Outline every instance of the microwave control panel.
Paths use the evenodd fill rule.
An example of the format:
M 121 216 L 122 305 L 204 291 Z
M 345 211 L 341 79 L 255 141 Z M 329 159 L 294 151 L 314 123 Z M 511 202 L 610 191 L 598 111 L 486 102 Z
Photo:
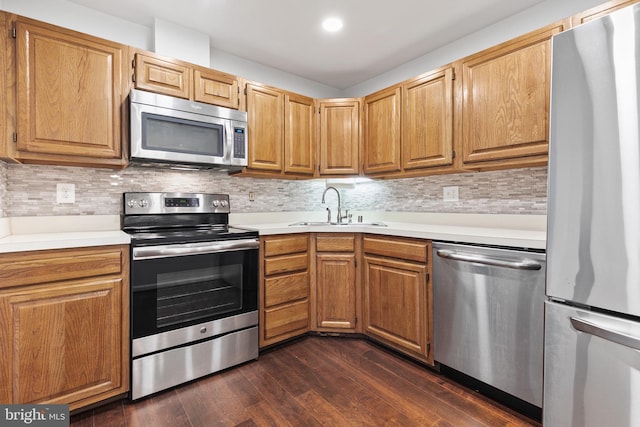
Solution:
M 243 159 L 246 158 L 246 139 L 245 128 L 239 127 L 234 127 L 234 147 L 233 154 L 234 158 L 239 158 Z

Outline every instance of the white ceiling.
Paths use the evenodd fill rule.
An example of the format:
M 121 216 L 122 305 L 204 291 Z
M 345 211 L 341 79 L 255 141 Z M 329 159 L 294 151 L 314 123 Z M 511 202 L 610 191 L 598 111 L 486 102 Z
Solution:
M 151 28 L 156 18 L 209 34 L 211 47 L 268 66 L 339 89 L 346 89 L 385 72 L 471 33 L 533 6 L 543 0 L 180 0 L 70 0 L 75 3 Z M 321 20 L 328 16 L 339 16 L 345 21 L 341 33 L 327 34 L 321 29 Z

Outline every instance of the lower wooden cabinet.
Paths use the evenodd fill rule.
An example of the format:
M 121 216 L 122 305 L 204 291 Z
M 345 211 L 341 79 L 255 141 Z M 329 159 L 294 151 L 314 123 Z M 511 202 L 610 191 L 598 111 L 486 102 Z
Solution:
M 366 235 L 363 240 L 364 264 L 363 297 L 364 330 L 365 334 L 406 354 L 433 365 L 432 334 L 432 295 L 429 275 L 430 243 L 422 240 Z
M 309 331 L 310 317 L 309 289 L 310 285 L 309 272 L 309 236 L 305 234 L 292 234 L 261 237 L 260 249 L 262 262 L 260 296 L 260 347 L 268 346 L 305 333 Z
M 7 403 L 69 404 L 71 411 L 127 392 L 129 385 L 129 263 L 128 246 L 109 246 L 97 248 L 71 249 L 0 254 L 0 375 L 0 401 Z
M 311 305 L 315 310 L 314 322 L 312 328 L 317 331 L 354 332 L 360 331 L 358 319 L 358 314 L 360 310 L 360 277 L 358 265 L 360 241 L 358 234 L 344 233 L 320 233 L 315 236 L 316 248 L 316 271 L 313 295 L 315 303 Z

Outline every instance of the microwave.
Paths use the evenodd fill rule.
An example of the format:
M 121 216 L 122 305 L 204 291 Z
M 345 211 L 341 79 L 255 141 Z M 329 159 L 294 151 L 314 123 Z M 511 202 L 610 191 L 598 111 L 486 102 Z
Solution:
M 130 116 L 130 161 L 136 163 L 182 167 L 205 168 L 239 169 L 247 165 L 248 140 L 247 135 L 247 113 L 223 107 L 132 89 L 129 96 Z

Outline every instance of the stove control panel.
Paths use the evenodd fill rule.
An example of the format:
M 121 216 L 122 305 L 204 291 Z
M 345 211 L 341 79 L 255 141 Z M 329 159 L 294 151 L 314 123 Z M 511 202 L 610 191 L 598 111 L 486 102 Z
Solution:
M 153 193 L 133 192 L 128 193 L 124 193 L 124 215 L 149 214 L 184 213 L 230 213 L 229 195 L 225 194 L 201 193 L 165 193 L 157 192 Z

